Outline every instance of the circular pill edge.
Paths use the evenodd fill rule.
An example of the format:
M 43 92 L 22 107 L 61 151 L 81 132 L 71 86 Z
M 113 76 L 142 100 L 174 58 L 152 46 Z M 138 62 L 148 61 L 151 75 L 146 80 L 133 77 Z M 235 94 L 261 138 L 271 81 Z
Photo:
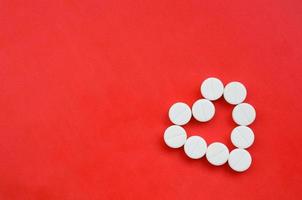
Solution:
M 229 150 L 226 145 L 220 142 L 216 142 L 212 143 L 208 146 L 206 154 L 206 157 L 209 163 L 215 166 L 219 166 L 223 165 L 228 162 L 229 154 Z M 218 156 L 222 154 L 220 153 L 224 153 L 225 152 L 227 154 L 225 158 L 221 161 L 219 162 L 215 162 L 214 163 L 213 158 Z M 217 145 L 223 148 L 221 149 L 223 150 L 219 150 L 219 152 L 214 155 L 212 155 L 210 156 L 209 152 L 216 146 L 217 148 Z
M 168 115 L 170 120 L 173 124 L 181 126 L 186 124 L 190 121 L 192 117 L 192 113 L 191 109 L 189 105 L 183 102 L 176 102 L 169 108 Z M 179 122 L 179 116 L 175 116 L 175 113 L 179 111 L 176 110 L 180 107 L 182 107 L 182 109 L 184 109 L 186 113 L 186 117 L 183 116 L 181 117 L 186 119 L 184 120 L 180 120 L 183 122 Z M 182 114 L 185 112 L 180 113 Z
M 178 148 L 182 147 L 185 143 L 187 138 L 187 134 L 184 128 L 180 126 L 176 125 L 172 125 L 167 128 L 166 129 L 164 133 L 164 138 L 165 144 L 171 148 Z M 178 143 L 178 145 L 173 144 L 173 142 L 169 141 L 171 138 L 175 138 L 177 137 L 179 138 L 180 136 L 184 137 L 183 141 Z M 178 130 L 180 134 L 176 136 L 174 134 L 174 136 L 168 138 L 168 135 L 172 133 L 172 134 L 174 133 L 175 134 L 175 130 L 177 129 L 177 132 Z M 174 131 L 174 132 L 170 132 L 170 131 Z
M 200 136 L 191 136 L 189 137 L 188 137 L 185 144 L 184 145 L 184 151 L 187 156 L 192 159 L 199 159 L 203 157 L 204 156 L 205 156 L 207 148 L 207 144 L 205 140 Z M 197 156 L 193 156 L 192 157 L 191 152 L 189 152 L 188 145 L 191 145 L 192 140 L 199 140 L 201 143 L 201 154 Z M 192 150 L 191 148 L 190 150 Z
M 252 158 L 250 154 L 247 150 L 239 148 L 235 148 L 237 149 L 232 150 L 229 155 L 229 158 L 228 163 L 231 169 L 237 172 L 243 172 L 249 169 L 252 163 Z M 237 164 L 241 164 L 243 163 L 239 163 L 243 161 L 242 159 L 243 156 L 247 156 L 248 162 L 246 166 L 242 169 L 239 169 L 235 167 L 239 165 Z M 236 152 L 237 154 L 238 150 L 240 154 L 241 152 L 241 157 L 237 160 L 238 161 L 234 163 L 234 157 L 233 157 Z
M 215 110 L 215 105 L 210 100 L 206 99 L 199 99 L 193 103 L 192 108 L 192 114 L 193 118 L 200 122 L 207 122 L 211 120 L 215 115 L 216 109 Z M 206 108 L 209 108 L 206 111 L 202 109 L 198 110 L 200 109 L 196 108 L 200 106 L 206 106 Z M 207 116 L 206 117 L 206 119 L 201 119 L 201 116 L 197 113 L 202 112 L 203 117 Z M 204 114 L 209 111 L 209 109 L 210 109 L 210 112 L 209 114 Z M 203 105 L 200 105 L 201 104 Z
M 235 127 L 232 131 L 230 136 L 232 144 L 236 147 L 239 148 L 246 149 L 252 146 L 255 140 L 255 135 L 253 131 L 250 127 L 241 125 Z M 238 140 L 235 140 L 236 137 L 240 137 L 245 143 L 245 145 L 238 144 Z M 247 141 L 250 140 L 246 138 L 246 134 L 249 134 L 251 139 L 251 141 Z
M 223 82 L 219 79 L 215 77 L 210 77 L 206 79 L 202 82 L 202 83 L 200 87 L 200 91 L 203 97 L 208 100 L 213 101 L 217 100 L 223 96 L 224 91 L 224 87 Z M 213 92 L 215 88 L 215 94 L 214 96 Z M 209 92 L 209 91 L 212 91 L 210 95 Z M 215 86 L 212 85 L 215 84 Z
M 232 105 L 237 105 L 245 101 L 245 100 L 247 96 L 247 90 L 244 84 L 238 81 L 233 81 L 226 84 L 226 86 L 224 88 L 223 96 L 226 102 Z M 235 89 L 232 87 L 240 87 L 240 88 L 239 92 L 243 92 L 243 97 L 238 97 L 238 94 L 235 94 L 234 93 L 235 92 L 231 90 Z M 235 95 L 236 95 L 236 99 L 240 98 L 239 100 L 235 101 L 233 99 Z M 230 95 L 230 91 L 232 93 L 234 94 L 231 94 Z
M 251 104 L 247 103 L 243 102 L 245 103 L 241 103 L 235 106 L 232 111 L 232 117 L 234 122 L 239 125 L 244 126 L 248 126 L 252 124 L 256 119 L 256 111 L 255 109 Z M 245 115 L 244 118 L 249 121 L 246 122 L 243 122 L 239 119 L 243 116 L 238 116 L 239 113 L 237 112 L 241 111 L 242 113 L 242 109 L 246 109 L 244 108 L 251 108 L 252 113 L 250 114 L 253 114 L 252 119 L 253 120 L 248 120 L 246 116 L 246 111 L 244 111 Z

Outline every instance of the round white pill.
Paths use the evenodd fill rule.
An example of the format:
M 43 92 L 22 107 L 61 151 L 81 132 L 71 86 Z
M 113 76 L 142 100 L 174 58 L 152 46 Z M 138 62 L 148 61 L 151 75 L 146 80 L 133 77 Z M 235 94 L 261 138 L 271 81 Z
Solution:
M 175 125 L 173 125 L 169 127 L 165 130 L 164 136 L 164 140 L 167 145 L 172 148 L 178 148 L 184 145 L 186 141 L 187 137 L 186 131 L 182 127 Z
M 235 149 L 230 153 L 228 163 L 231 168 L 235 171 L 240 172 L 242 172 L 248 169 L 250 166 L 252 162 L 252 159 L 250 154 L 249 153 L 249 152 L 244 149 Z
M 201 122 L 205 122 L 211 120 L 213 117 L 215 113 L 215 109 L 214 104 L 210 101 L 206 99 L 200 99 L 195 102 L 192 107 L 192 111 L 193 117 L 197 120 Z
M 203 82 L 200 89 L 203 97 L 209 100 L 216 100 L 220 98 L 223 95 L 224 89 L 223 83 L 218 79 L 213 77 L 209 78 L 208 78 L 204 81 Z
M 244 149 L 249 147 L 253 144 L 254 140 L 254 134 L 251 128 L 250 128 L 246 126 L 238 126 L 232 130 L 231 136 L 231 140 L 234 146 L 238 147 L 239 148 L 244 148 Z
M 179 102 L 172 105 L 169 110 L 169 117 L 172 123 L 173 123 L 177 125 L 183 125 L 187 124 L 190 120 L 192 116 L 192 113 L 190 108 L 187 104 L 180 102 Z
M 233 105 L 236 105 L 243 102 L 245 99 L 247 95 L 247 91 L 245 87 L 242 83 L 238 82 L 231 82 L 227 84 L 224 89 L 224 99 L 229 103 Z
M 205 155 L 207 147 L 207 145 L 205 141 L 202 137 L 198 136 L 190 136 L 185 143 L 184 148 L 184 150 L 187 156 L 193 159 L 197 159 L 201 158 Z
M 206 153 L 206 157 L 209 162 L 213 165 L 218 166 L 225 164 L 228 160 L 229 156 L 229 151 L 227 147 L 223 144 L 218 142 L 215 142 L 208 146 Z
M 235 122 L 239 125 L 247 126 L 254 122 L 254 121 L 256 117 L 256 112 L 253 106 L 247 103 L 242 103 L 235 106 L 235 107 L 232 112 L 232 117 Z

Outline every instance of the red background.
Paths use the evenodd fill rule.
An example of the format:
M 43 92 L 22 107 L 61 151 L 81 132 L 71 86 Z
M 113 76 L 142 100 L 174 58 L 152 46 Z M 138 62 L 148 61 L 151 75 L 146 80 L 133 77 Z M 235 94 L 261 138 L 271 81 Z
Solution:
M 302 3 L 298 0 L 211 1 L 195 0 L 155 0 L 133 1 L 103 0 L 27 1 L 1 0 L 0 6 L 0 199 L 7 200 L 65 199 L 69 200 L 106 199 L 302 199 L 302 176 L 301 89 Z M 235 173 L 226 164 L 222 167 L 213 167 L 205 160 L 189 160 L 181 149 L 170 149 L 163 143 L 163 132 L 170 124 L 167 114 L 170 105 L 180 100 L 191 105 L 196 99 L 201 98 L 199 88 L 202 80 L 210 76 L 218 77 L 225 83 L 235 80 L 243 82 L 249 91 L 247 101 L 254 105 L 257 111 L 257 120 L 252 126 L 257 140 L 249 150 L 254 159 L 251 168 L 245 173 Z M 231 119 L 231 107 L 222 100 L 215 102 L 217 112 L 212 122 L 203 124 L 193 121 L 185 127 L 189 135 L 201 135 L 210 143 L 216 141 L 224 142 L 232 149 L 229 136 L 234 124 Z

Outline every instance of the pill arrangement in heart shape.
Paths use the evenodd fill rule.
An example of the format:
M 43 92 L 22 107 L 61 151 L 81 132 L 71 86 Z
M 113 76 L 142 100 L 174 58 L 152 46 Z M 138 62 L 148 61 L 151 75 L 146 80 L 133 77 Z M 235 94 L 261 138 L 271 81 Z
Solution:
M 192 159 L 199 159 L 205 156 L 209 163 L 215 166 L 220 166 L 228 162 L 228 164 L 234 171 L 241 172 L 246 171 L 250 166 L 252 162 L 252 158 L 250 154 L 246 149 L 250 147 L 253 143 L 255 138 L 253 130 L 248 126 L 253 123 L 256 117 L 255 107 L 243 101 L 246 99 L 247 93 L 246 87 L 241 83 L 236 81 L 228 83 L 225 87 L 218 78 L 211 77 L 204 80 L 200 88 L 203 98 L 196 100 L 191 108 L 186 103 L 178 102 L 172 105 L 169 110 L 169 119 L 174 124 L 166 129 L 164 133 L 164 142 L 171 148 L 179 148 L 184 147 L 184 151 L 187 156 Z M 206 122 L 211 120 L 215 114 L 215 107 L 212 102 L 222 97 L 222 95 L 226 102 L 234 106 L 232 113 L 233 120 L 238 126 L 232 130 L 230 138 L 232 143 L 236 148 L 230 152 L 226 145 L 219 142 L 215 142 L 209 145 L 206 142 L 201 136 L 192 136 L 188 137 L 185 129 L 181 126 L 186 124 L 193 118 L 200 122 Z

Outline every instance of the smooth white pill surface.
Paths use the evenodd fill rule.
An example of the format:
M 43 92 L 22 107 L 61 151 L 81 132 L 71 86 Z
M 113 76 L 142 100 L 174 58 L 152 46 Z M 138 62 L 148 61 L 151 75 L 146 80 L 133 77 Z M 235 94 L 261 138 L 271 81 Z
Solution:
M 206 157 L 210 164 L 211 163 L 212 165 L 219 166 L 224 164 L 228 161 L 229 155 L 229 151 L 227 147 L 223 144 L 218 142 L 215 142 L 208 146 L 206 153 Z
M 164 140 L 167 145 L 172 148 L 178 148 L 184 145 L 186 141 L 187 137 L 186 131 L 182 127 L 175 125 L 173 125 L 169 127 L 165 130 L 164 136 Z
M 214 104 L 210 101 L 206 99 L 200 99 L 195 102 L 192 107 L 192 111 L 193 117 L 197 120 L 201 122 L 205 122 L 211 120 L 213 117 L 215 113 L 215 109 Z
M 245 99 L 247 95 L 247 91 L 245 87 L 242 83 L 238 82 L 231 82 L 227 84 L 224 89 L 224 99 L 229 103 L 233 105 L 236 105 L 243 102 Z
M 190 120 L 192 116 L 192 113 L 190 108 L 187 104 L 180 102 L 179 102 L 172 105 L 169 110 L 169 117 L 172 123 L 173 123 L 177 125 L 183 125 L 187 124 Z
M 256 112 L 253 106 L 247 103 L 242 103 L 235 106 L 235 107 L 232 112 L 232 117 L 233 119 L 238 125 L 247 126 L 254 122 L 254 121 L 256 117 Z
M 251 156 L 248 151 L 247 151 L 243 149 L 235 149 L 230 153 L 228 163 L 231 168 L 235 171 L 240 172 L 246 171 L 250 166 L 252 162 L 252 160 Z
M 244 148 L 244 149 L 249 147 L 253 144 L 254 140 L 255 137 L 253 132 L 252 129 L 246 126 L 238 126 L 232 130 L 231 136 L 231 140 L 233 145 L 239 148 Z
M 184 146 L 184 150 L 187 156 L 193 159 L 197 159 L 202 158 L 205 154 L 207 149 L 207 145 L 205 141 L 202 137 L 198 136 L 190 136 L 186 141 Z
M 208 78 L 204 81 L 203 82 L 200 89 L 203 97 L 209 100 L 216 100 L 220 98 L 223 95 L 224 89 L 223 83 L 218 79 L 213 77 L 209 78 Z

